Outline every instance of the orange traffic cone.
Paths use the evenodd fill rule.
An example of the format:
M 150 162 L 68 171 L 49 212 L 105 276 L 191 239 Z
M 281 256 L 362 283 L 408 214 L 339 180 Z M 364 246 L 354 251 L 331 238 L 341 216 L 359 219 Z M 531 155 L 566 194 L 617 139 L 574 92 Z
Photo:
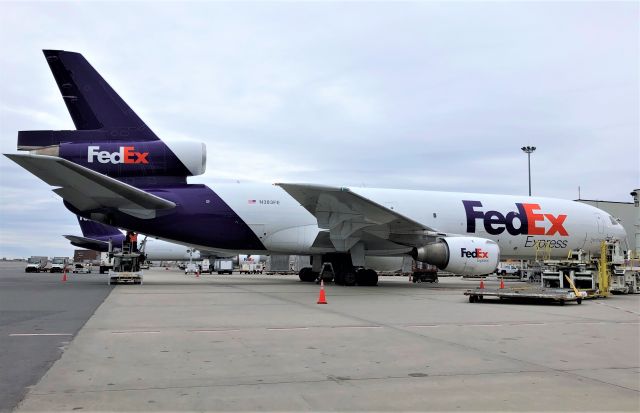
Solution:
M 63 273 L 62 282 L 66 282 L 67 280 L 67 273 L 66 269 L 62 271 L 64 272 Z
M 480 282 L 479 290 L 480 289 L 484 289 L 484 283 L 482 279 Z
M 317 303 L 318 304 L 327 304 L 324 287 L 324 283 L 322 279 L 320 288 L 319 297 Z
M 505 287 L 504 281 L 501 277 L 500 284 L 500 289 L 504 289 Z

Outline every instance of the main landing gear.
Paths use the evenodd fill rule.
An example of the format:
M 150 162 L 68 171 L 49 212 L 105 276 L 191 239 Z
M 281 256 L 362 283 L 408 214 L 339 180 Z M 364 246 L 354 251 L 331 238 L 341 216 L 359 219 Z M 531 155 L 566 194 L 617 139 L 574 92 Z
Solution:
M 310 267 L 306 267 L 300 270 L 299 275 L 301 281 L 306 282 L 320 281 L 321 279 L 326 282 L 334 281 L 335 285 L 355 286 L 353 285 L 366 286 L 376 286 L 378 282 L 378 275 L 375 270 L 354 267 L 352 263 L 350 254 L 331 253 L 320 256 L 322 265 L 314 263 L 314 267 L 321 267 L 316 271 Z

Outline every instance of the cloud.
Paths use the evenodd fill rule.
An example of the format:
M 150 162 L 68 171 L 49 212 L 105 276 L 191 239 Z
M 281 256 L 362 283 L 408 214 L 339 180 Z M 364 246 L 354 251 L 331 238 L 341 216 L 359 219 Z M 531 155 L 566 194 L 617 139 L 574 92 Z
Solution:
M 80 51 L 157 134 L 167 139 L 188 138 L 206 142 L 208 149 L 207 174 L 189 182 L 280 181 L 475 192 L 527 194 L 527 158 L 518 148 L 528 144 L 539 147 L 532 157 L 532 183 L 534 194 L 575 199 L 578 185 L 593 198 L 630 202 L 629 190 L 640 186 L 639 21 L 640 6 L 635 2 L 521 2 L 239 3 L 114 3 L 86 2 L 24 3 L 0 3 L 0 76 L 4 81 L 0 97 L 0 150 L 15 153 L 16 130 L 74 128 L 41 52 L 44 47 Z M 9 240 L 20 235 L 9 225 L 25 220 L 48 230 L 30 235 L 37 245 L 65 245 L 57 235 L 75 221 L 44 184 L 8 160 L 0 158 L 0 221 Z M 52 213 L 69 216 L 60 222 L 50 220 Z M 7 254 L 9 243 L 3 243 L 0 252 Z M 26 248 L 10 249 L 30 256 Z

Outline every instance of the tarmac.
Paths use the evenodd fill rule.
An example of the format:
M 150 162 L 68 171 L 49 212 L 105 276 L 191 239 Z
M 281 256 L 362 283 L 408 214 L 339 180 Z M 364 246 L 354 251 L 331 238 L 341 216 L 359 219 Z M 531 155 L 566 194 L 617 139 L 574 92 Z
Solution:
M 326 286 L 327 305 L 317 305 L 318 285 L 299 282 L 295 276 L 241 275 L 185 275 L 179 271 L 147 270 L 144 285 L 119 285 L 110 292 L 105 282 L 101 290 L 107 297 L 67 346 L 62 355 L 18 405 L 18 412 L 37 411 L 391 411 L 496 410 L 640 411 L 640 296 L 621 296 L 567 305 L 524 305 L 489 302 L 471 304 L 462 292 L 479 282 L 443 277 L 439 284 L 410 284 L 405 277 L 382 277 L 378 287 Z M 46 326 L 48 331 L 73 334 L 77 324 Z M 2 333 L 35 331 L 35 326 L 10 324 Z M 78 281 L 95 276 L 75 276 L 63 287 L 71 290 Z M 37 341 L 37 336 L 20 337 L 25 347 Z M 26 308 L 39 299 L 23 293 Z M 26 347 L 20 355 L 25 361 L 35 352 Z
M 105 298 L 109 295 L 111 288 L 106 288 L 106 277 L 95 274 L 84 276 L 68 275 L 68 283 L 61 282 L 63 274 L 35 273 L 25 274 L 24 269 L 27 263 L 19 262 L 0 262 L 0 412 L 10 412 L 24 396 L 29 386 L 36 384 L 62 353 L 64 349 Z

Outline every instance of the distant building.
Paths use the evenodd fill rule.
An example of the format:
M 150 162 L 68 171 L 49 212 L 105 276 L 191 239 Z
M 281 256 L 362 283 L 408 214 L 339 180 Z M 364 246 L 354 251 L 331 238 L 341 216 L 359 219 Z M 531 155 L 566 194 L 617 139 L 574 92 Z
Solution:
M 98 251 L 86 250 L 82 249 L 74 250 L 74 262 L 86 262 L 99 263 L 100 258 L 100 254 Z
M 633 202 L 621 202 L 577 199 L 577 201 L 593 206 L 607 212 L 615 218 L 619 219 L 627 234 L 627 245 L 622 247 L 626 250 L 628 248 L 635 251 L 637 257 L 640 253 L 640 207 L 636 207 Z

